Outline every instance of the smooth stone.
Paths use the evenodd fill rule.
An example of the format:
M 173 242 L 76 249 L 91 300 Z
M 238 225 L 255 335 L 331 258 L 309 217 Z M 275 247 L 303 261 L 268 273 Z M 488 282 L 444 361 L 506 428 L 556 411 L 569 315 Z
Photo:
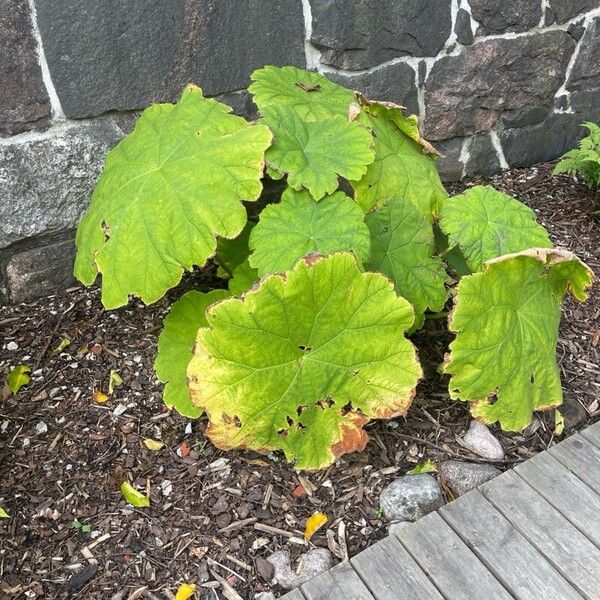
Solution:
M 476 420 L 472 420 L 469 429 L 462 439 L 465 445 L 476 454 L 484 458 L 491 460 L 502 460 L 505 454 L 501 444 L 490 431 L 486 425 Z
M 302 555 L 298 561 L 298 568 L 292 570 L 289 553 L 285 551 L 278 551 L 273 554 L 267 559 L 274 567 L 274 579 L 282 588 L 290 590 L 296 588 L 317 575 L 332 568 L 334 564 L 334 560 L 332 554 L 327 550 L 323 548 L 315 548 Z
M 382 490 L 380 497 L 380 505 L 386 517 L 391 520 L 402 521 L 415 521 L 444 505 L 444 499 L 442 491 L 435 478 L 427 474 L 407 475 L 393 481 Z
M 474 489 L 501 474 L 500 470 L 491 465 L 471 463 L 453 460 L 441 462 L 438 466 L 438 479 L 443 482 L 448 486 L 455 496 L 460 496 Z

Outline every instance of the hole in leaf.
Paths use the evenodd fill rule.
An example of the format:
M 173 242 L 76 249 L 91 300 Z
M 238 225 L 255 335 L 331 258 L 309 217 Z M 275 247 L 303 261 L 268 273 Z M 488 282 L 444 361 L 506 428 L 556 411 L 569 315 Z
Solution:
M 320 399 L 322 400 L 317 401 L 316 405 L 323 410 L 330 408 L 333 406 L 334 402 L 331 397 L 327 397 L 324 399 Z
M 530 379 L 531 384 L 534 384 L 535 382 L 535 375 L 533 374 L 531 374 Z
M 301 431 L 305 429 L 306 429 L 305 425 L 301 424 L 303 423 L 298 422 L 296 425 L 297 430 Z
M 277 431 L 277 433 L 280 437 L 284 438 L 288 435 L 288 431 L 284 429 L 281 429 Z
M 353 410 L 353 407 L 351 402 L 349 402 L 341 408 L 341 415 L 344 416 Z
M 299 345 L 298 348 L 300 350 L 304 352 L 309 352 L 313 349 L 311 347 L 303 345 Z
M 287 416 L 286 419 L 288 426 L 293 426 L 294 422 L 292 418 L 289 416 Z
M 353 372 L 353 376 L 355 377 L 359 375 L 360 374 L 360 370 L 354 370 Z
M 321 89 L 322 89 L 320 84 L 315 84 L 298 81 L 296 84 L 299 88 L 308 93 L 321 91 Z
M 110 228 L 105 221 L 102 221 L 101 227 L 103 231 L 104 235 L 104 243 L 108 242 L 110 238 L 111 229 Z
M 498 399 L 496 392 L 492 392 L 487 398 L 488 403 L 491 405 L 495 404 L 495 403 Z
M 309 407 L 306 405 L 301 405 L 297 407 L 296 412 L 298 416 L 299 416 Z

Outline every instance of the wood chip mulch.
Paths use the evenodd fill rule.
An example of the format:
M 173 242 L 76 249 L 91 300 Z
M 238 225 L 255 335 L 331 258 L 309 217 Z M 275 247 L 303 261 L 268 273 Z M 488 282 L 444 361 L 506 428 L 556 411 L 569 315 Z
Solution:
M 386 523 L 379 510 L 378 499 L 382 486 L 424 460 L 440 461 L 450 458 L 481 461 L 456 442 L 470 422 L 466 405 L 449 400 L 443 380 L 436 371 L 450 340 L 441 323 L 432 321 L 415 338 L 429 378 L 421 384 L 408 418 L 370 424 L 367 450 L 345 457 L 324 472 L 299 474 L 278 455 L 219 451 L 204 439 L 205 420 L 191 422 L 164 409 L 152 365 L 162 318 L 181 289 L 151 307 L 143 308 L 136 303 L 116 312 L 103 312 L 97 289 L 75 289 L 25 305 L 0 308 L 0 383 L 11 366 L 22 363 L 32 366 L 32 382 L 16 396 L 4 393 L 0 403 L 0 504 L 11 516 L 0 520 L 0 598 L 169 599 L 182 581 L 198 584 L 197 598 L 253 598 L 258 592 L 270 590 L 271 569 L 265 558 L 278 549 L 289 549 L 294 558 L 307 549 L 303 539 L 305 521 L 315 510 L 326 513 L 330 522 L 313 537 L 311 544 L 337 550 L 345 544 L 351 556 L 386 535 Z M 490 183 L 530 204 L 549 231 L 555 244 L 572 250 L 600 274 L 600 230 L 595 199 L 587 189 L 566 177 L 551 177 L 551 164 L 510 171 L 492 179 Z M 600 416 L 600 302 L 596 283 L 586 305 L 567 301 L 557 350 L 565 391 L 565 419 L 568 428 L 581 427 Z M 553 444 L 554 417 L 541 413 L 523 434 L 505 434 L 493 428 L 506 450 L 505 469 Z M 137 510 L 124 502 L 118 487 L 127 479 L 151 495 L 151 507 Z M 111 369 L 124 380 L 104 404 L 93 401 L 95 391 L 107 391 Z M 159 451 L 148 450 L 143 439 L 159 439 L 166 445 Z M 72 342 L 60 352 L 54 352 L 64 338 Z M 473 182 L 452 186 L 454 193 Z

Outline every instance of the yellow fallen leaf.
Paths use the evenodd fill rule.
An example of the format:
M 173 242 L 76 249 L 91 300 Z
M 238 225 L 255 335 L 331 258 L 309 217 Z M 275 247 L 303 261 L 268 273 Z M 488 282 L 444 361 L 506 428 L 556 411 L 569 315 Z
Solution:
M 98 403 L 104 403 L 108 400 L 109 396 L 106 394 L 100 391 L 95 391 L 93 397 L 94 401 Z
M 562 436 L 564 432 L 564 418 L 560 411 L 555 410 L 555 422 L 554 435 L 558 437 Z
M 309 541 L 316 532 L 327 523 L 328 519 L 326 515 L 322 513 L 317 512 L 307 519 L 305 527 L 305 531 L 304 536 L 306 541 Z
M 66 348 L 71 344 L 71 340 L 65 337 L 61 339 L 60 343 L 53 349 L 52 354 L 55 355 L 59 354 Z
M 123 380 L 122 378 L 117 371 L 111 369 L 109 376 L 109 395 L 112 395 L 115 388 L 123 384 Z
M 196 584 L 191 584 L 183 583 L 179 587 L 174 600 L 187 600 L 193 596 L 196 591 Z
M 0 518 L 10 518 L 10 516 L 4 508 L 0 506 Z
M 151 504 L 149 498 L 137 490 L 130 484 L 127 482 L 123 482 L 120 487 L 121 492 L 126 501 L 133 506 L 138 507 L 147 507 Z
M 143 441 L 145 445 L 149 450 L 153 451 L 157 451 L 163 448 L 165 444 L 160 441 L 149 438 L 145 438 Z

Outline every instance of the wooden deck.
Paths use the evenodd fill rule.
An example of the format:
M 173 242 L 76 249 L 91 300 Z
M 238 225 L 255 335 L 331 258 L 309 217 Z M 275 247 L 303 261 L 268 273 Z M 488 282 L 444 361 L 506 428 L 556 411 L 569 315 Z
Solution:
M 370 547 L 361 553 L 284 596 L 285 600 L 509 600 L 566 600 L 577 599 L 600 600 L 600 424 L 599 422 L 443 507 Z

